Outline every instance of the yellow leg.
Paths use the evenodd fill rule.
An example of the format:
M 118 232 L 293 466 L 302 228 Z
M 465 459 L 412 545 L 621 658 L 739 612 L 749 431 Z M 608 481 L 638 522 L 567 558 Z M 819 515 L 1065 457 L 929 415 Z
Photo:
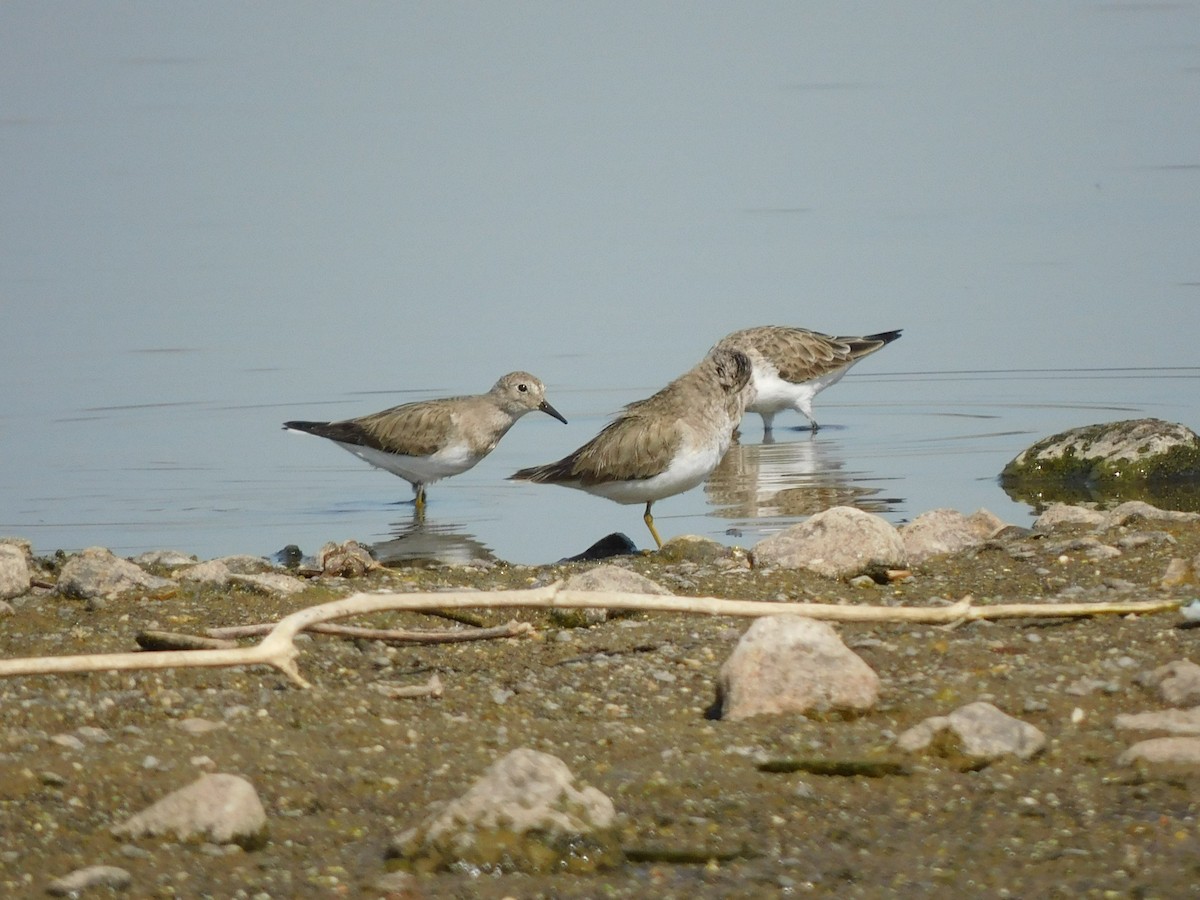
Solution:
M 415 485 L 415 514 L 417 519 L 420 520 L 424 518 L 426 501 L 424 485 Z
M 648 501 L 646 505 L 644 516 L 644 520 L 654 539 L 658 548 L 661 549 L 663 544 L 655 527 L 653 518 L 651 511 L 652 501 Z

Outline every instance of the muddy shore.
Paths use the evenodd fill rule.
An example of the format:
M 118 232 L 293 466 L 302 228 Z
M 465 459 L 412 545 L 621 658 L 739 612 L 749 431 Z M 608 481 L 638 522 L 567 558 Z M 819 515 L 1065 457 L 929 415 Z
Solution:
M 958 626 L 838 625 L 842 638 L 883 680 L 882 700 L 872 712 L 849 721 L 767 716 L 733 723 L 708 719 L 719 668 L 748 624 L 743 620 L 649 614 L 616 617 L 592 627 L 565 628 L 545 612 L 516 615 L 536 629 L 531 636 L 453 645 L 396 645 L 319 636 L 304 639 L 299 667 L 315 688 L 303 691 L 267 668 L 24 676 L 0 680 L 0 894 L 43 897 L 51 879 L 88 865 L 118 865 L 133 876 L 127 897 L 294 897 L 379 896 L 388 842 L 438 803 L 460 795 L 494 759 L 519 746 L 551 753 L 615 802 L 626 862 L 591 876 L 445 873 L 420 877 L 417 897 L 488 897 L 1031 896 L 1172 897 L 1200 891 L 1199 769 L 1120 766 L 1121 751 L 1150 734 L 1117 729 L 1115 717 L 1166 706 L 1138 677 L 1171 661 L 1195 658 L 1196 631 L 1176 612 L 1141 617 L 1019 620 Z M 1176 599 L 1186 604 L 1200 594 L 1194 579 L 1163 587 L 1169 562 L 1200 556 L 1200 523 L 1135 521 L 1100 532 L 1074 526 L 1045 534 L 1010 533 L 966 552 L 925 562 L 905 580 L 864 587 L 805 573 L 753 569 L 742 552 L 695 560 L 669 551 L 617 561 L 680 595 L 835 603 L 937 605 L 971 594 L 977 603 Z M 196 587 L 85 603 L 43 587 L 15 600 L 0 621 L 0 658 L 131 650 L 137 633 L 151 628 L 199 634 L 212 627 L 263 622 L 355 590 L 504 590 L 547 583 L 595 564 L 547 566 L 409 566 L 350 579 L 314 579 L 303 593 L 284 598 L 244 589 Z M 253 783 L 267 808 L 270 840 L 256 851 L 155 839 L 122 842 L 109 834 L 112 825 L 208 771 L 240 773 Z M 975 700 L 986 700 L 1047 733 L 1048 748 L 1030 761 L 1002 760 L 972 771 L 939 756 L 901 754 L 893 739 L 906 728 Z M 390 628 L 455 627 L 437 616 L 390 612 L 354 622 Z M 424 683 L 435 672 L 445 687 L 441 697 L 396 699 L 378 687 Z M 37 576 L 50 585 L 62 560 L 49 559 Z M 772 759 L 801 763 L 798 772 L 768 772 Z M 481 624 L 502 624 L 512 614 L 479 611 Z M 200 733 L 182 726 L 195 718 L 218 725 Z

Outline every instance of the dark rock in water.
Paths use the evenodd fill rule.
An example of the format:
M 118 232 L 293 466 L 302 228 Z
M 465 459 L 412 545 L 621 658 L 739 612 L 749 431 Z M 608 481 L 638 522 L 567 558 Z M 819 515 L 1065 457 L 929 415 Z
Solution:
M 1057 434 L 1033 444 L 1010 462 L 1000 475 L 1001 484 L 1012 498 L 1041 508 L 1052 502 L 1077 503 L 1092 501 L 1107 504 L 1139 499 L 1165 509 L 1200 510 L 1200 437 L 1188 427 L 1150 418 L 1086 426 Z
M 596 542 L 580 554 L 562 559 L 560 562 L 594 561 L 619 556 L 637 554 L 638 548 L 625 533 L 611 533 Z

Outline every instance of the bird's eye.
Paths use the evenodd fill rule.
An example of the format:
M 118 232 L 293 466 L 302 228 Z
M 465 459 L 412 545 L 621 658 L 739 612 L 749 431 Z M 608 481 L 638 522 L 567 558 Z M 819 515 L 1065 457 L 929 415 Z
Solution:
M 517 386 L 518 391 L 522 393 L 526 393 L 529 389 L 527 384 L 523 383 L 519 383 Z

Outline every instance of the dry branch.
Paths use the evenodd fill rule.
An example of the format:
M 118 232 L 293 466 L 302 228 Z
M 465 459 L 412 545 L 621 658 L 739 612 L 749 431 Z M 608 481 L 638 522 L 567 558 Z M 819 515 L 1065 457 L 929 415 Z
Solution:
M 425 630 L 381 629 L 323 623 L 316 623 L 304 628 L 306 632 L 358 639 L 400 643 L 453 643 L 511 637 L 533 632 L 533 626 L 525 622 L 511 621 L 503 625 L 492 627 L 473 627 L 459 631 L 444 630 Z M 263 623 L 250 625 L 222 627 L 207 629 L 209 638 L 233 638 L 257 636 L 267 634 L 276 627 L 277 623 Z
M 254 646 L 227 650 L 140 652 L 0 660 L 0 676 L 96 671 L 259 665 L 272 665 L 300 687 L 310 686 L 297 669 L 295 635 L 314 625 L 349 616 L 396 610 L 535 608 L 599 608 L 741 617 L 757 617 L 789 614 L 832 622 L 946 624 L 988 619 L 1047 617 L 1055 618 L 1157 613 L 1179 608 L 1180 600 L 1110 603 L 1015 604 L 975 607 L 969 597 L 943 607 L 888 607 L 802 603 L 784 603 L 565 590 L 557 583 L 540 588 L 497 592 L 359 594 L 300 610 L 280 620 L 262 642 Z

